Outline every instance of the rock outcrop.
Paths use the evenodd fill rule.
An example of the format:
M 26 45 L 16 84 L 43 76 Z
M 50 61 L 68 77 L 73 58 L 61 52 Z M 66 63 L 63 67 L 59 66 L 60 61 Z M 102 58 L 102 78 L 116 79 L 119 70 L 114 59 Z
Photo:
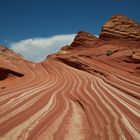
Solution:
M 123 15 L 119 14 L 117 15 L 116 15 L 112 17 L 106 22 L 102 28 L 100 35 L 101 38 L 107 37 L 114 38 L 118 38 L 130 40 L 136 40 L 140 41 L 140 24 L 129 18 Z
M 73 42 L 70 46 L 70 48 L 74 48 L 77 47 L 75 48 L 79 47 L 77 48 L 86 47 L 84 48 L 88 47 L 91 47 L 96 43 L 97 39 L 97 37 L 87 32 L 79 31 L 81 32 L 78 32 Z
M 27 64 L 27 60 L 26 62 L 20 54 L 17 54 L 8 48 L 7 48 L 4 46 L 0 45 L 0 90 L 4 85 L 4 87 L 8 87 L 7 86 L 15 84 L 19 82 L 26 72 L 26 69 L 28 69 Z
M 18 59 L 23 59 L 23 57 L 19 54 L 17 54 L 8 48 L 4 47 L 6 46 L 0 45 L 0 58 L 5 59 L 12 59 L 10 60 L 15 59 L 20 60 Z

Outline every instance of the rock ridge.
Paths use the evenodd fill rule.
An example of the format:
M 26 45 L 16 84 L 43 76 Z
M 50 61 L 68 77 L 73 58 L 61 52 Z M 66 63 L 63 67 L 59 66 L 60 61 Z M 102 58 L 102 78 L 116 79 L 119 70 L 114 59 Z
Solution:
M 71 48 L 78 47 L 82 47 L 80 46 L 86 47 L 90 47 L 94 45 L 98 38 L 94 35 L 91 34 L 87 32 L 79 31 L 76 36 L 74 40 L 70 46 Z

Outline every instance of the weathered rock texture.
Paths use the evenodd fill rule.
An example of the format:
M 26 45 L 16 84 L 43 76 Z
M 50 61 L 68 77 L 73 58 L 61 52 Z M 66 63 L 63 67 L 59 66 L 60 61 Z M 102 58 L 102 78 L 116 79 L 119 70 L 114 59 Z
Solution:
M 78 32 L 73 42 L 70 46 L 71 47 L 75 48 L 76 47 L 80 47 L 78 48 L 85 47 L 90 47 L 94 45 L 96 43 L 97 37 L 91 34 L 86 32 L 81 31 L 79 32 Z
M 100 36 L 103 37 L 121 38 L 129 39 L 138 40 L 140 41 L 140 24 L 139 24 L 133 20 L 128 18 L 128 17 L 125 16 L 120 14 L 121 15 L 116 15 L 110 18 L 105 24 L 102 28 Z
M 115 24 L 114 30 L 109 30 L 110 32 L 103 30 L 98 40 L 95 37 L 83 32 L 78 34 L 71 46 L 67 46 L 58 53 L 51 55 L 45 61 L 38 63 L 27 62 L 22 58 L 10 59 L 15 56 L 15 53 L 2 55 L 0 58 L 0 70 L 5 76 L 7 69 L 24 74 L 24 76 L 19 77 L 19 76 L 11 74 L 0 80 L 0 140 L 95 140 L 117 140 L 121 139 L 130 140 L 140 140 L 140 48 L 135 46 L 133 42 L 131 48 L 128 43 L 124 44 L 127 40 L 123 40 L 118 39 L 125 36 L 121 32 L 129 32 L 129 21 L 127 24 L 123 30 L 117 32 L 117 25 Z M 117 40 L 121 41 L 115 44 L 110 37 L 110 41 L 106 40 L 106 36 L 111 34 L 111 37 L 117 36 Z M 121 23 L 127 17 L 121 16 L 115 19 L 115 23 Z M 134 34 L 133 39 L 138 39 L 139 34 Z

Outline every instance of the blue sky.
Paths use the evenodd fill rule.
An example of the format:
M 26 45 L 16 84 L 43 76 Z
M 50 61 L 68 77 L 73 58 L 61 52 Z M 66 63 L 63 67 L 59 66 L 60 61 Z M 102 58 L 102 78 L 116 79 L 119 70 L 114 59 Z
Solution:
M 0 0 L 0 44 L 4 44 L 9 46 L 9 44 L 23 40 L 35 38 L 45 38 L 52 37 L 58 35 L 72 35 L 79 31 L 79 30 L 83 30 L 98 35 L 101 27 L 105 22 L 110 17 L 115 14 L 120 13 L 124 14 L 131 18 L 132 18 L 140 23 L 140 0 Z

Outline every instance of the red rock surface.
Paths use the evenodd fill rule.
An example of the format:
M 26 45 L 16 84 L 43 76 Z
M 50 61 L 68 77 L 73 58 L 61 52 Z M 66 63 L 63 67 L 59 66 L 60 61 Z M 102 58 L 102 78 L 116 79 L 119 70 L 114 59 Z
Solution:
M 131 19 L 125 16 L 120 14 L 121 15 L 116 15 L 111 17 L 104 25 L 102 28 L 101 32 L 100 37 L 111 36 L 109 37 L 123 38 L 127 39 L 140 40 L 140 25 L 138 23 Z
M 75 43 L 79 45 L 74 46 L 72 42 L 72 50 L 68 46 L 56 54 L 51 55 L 44 61 L 40 63 L 33 63 L 25 61 L 23 58 L 16 57 L 16 60 L 10 58 L 16 54 L 14 52 L 10 57 L 6 57 L 10 54 L 0 57 L 0 67 L 4 68 L 24 74 L 21 78 L 15 75 L 11 75 L 3 80 L 0 81 L 0 140 L 95 140 L 93 139 L 101 140 L 101 139 L 105 140 L 132 139 L 136 140 L 140 139 L 140 46 L 139 41 L 136 42 L 136 38 L 131 38 L 131 42 L 135 42 L 130 45 L 127 39 L 122 41 L 120 38 L 111 37 L 109 41 L 102 33 L 98 40 L 93 37 L 93 45 L 85 47 L 84 43 L 88 44 L 85 38 L 89 39 L 88 36 L 83 39 L 79 39 L 84 45 Z M 124 19 L 119 18 L 117 22 Z M 113 31 L 112 34 L 116 34 Z
M 71 48 L 80 47 L 78 48 L 85 47 L 90 47 L 94 45 L 97 39 L 97 37 L 91 34 L 86 32 L 81 31 L 79 32 L 78 32 L 73 42 L 70 46 L 70 48 Z

